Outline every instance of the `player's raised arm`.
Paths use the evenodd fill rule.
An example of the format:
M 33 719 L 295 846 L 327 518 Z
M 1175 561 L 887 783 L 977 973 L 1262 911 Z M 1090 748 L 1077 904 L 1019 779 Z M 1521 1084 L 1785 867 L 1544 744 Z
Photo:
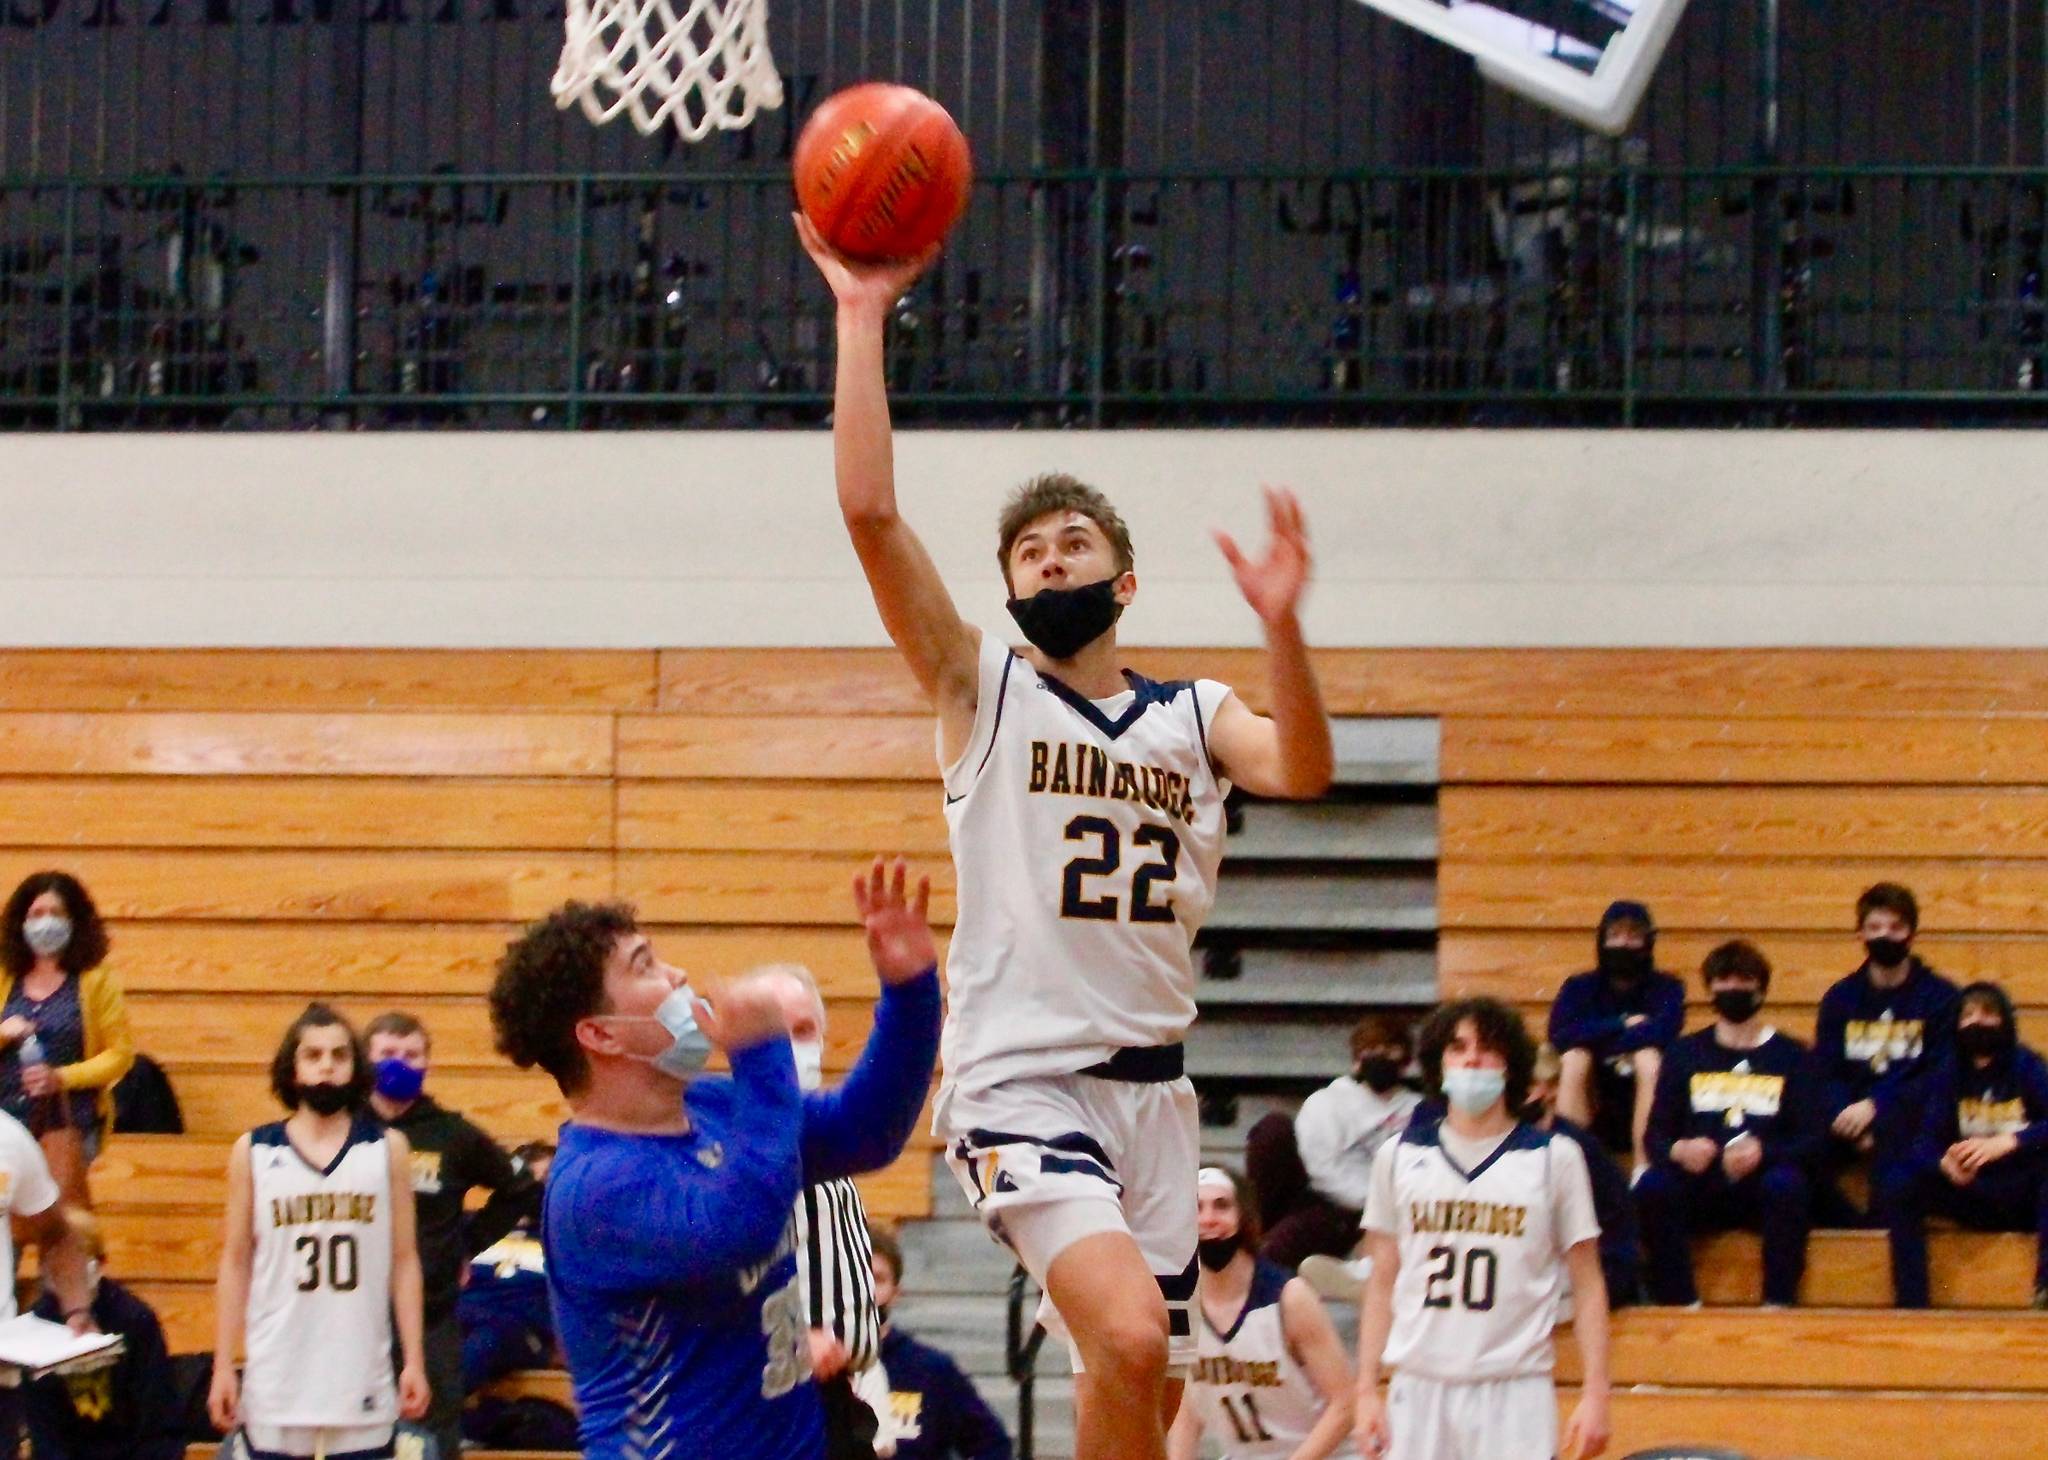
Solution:
M 1263 556 L 1249 559 L 1229 535 L 1218 531 L 1216 539 L 1246 600 L 1260 618 L 1267 646 L 1271 718 L 1254 714 L 1235 695 L 1224 701 L 1209 732 L 1211 745 L 1225 773 L 1236 784 L 1257 795 L 1311 799 L 1326 790 L 1334 774 L 1334 753 L 1329 724 L 1298 618 L 1299 603 L 1310 578 L 1311 562 L 1304 516 L 1293 492 L 1268 486 L 1265 495 L 1271 539 Z
M 885 627 L 937 711 L 951 726 L 956 716 L 963 736 L 971 726 L 976 701 L 978 634 L 961 617 L 925 548 L 896 509 L 892 433 L 885 382 L 883 348 L 886 320 L 897 300 L 936 257 L 936 247 L 913 259 L 879 264 L 860 264 L 835 252 L 800 213 L 795 220 L 801 240 L 832 289 L 837 303 L 837 357 L 834 416 L 835 474 L 841 511 Z

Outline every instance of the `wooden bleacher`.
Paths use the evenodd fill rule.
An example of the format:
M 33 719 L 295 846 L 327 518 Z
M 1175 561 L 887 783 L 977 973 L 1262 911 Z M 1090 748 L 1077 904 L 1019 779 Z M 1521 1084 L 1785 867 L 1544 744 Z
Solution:
M 399 1003 L 425 1014 L 437 1034 L 435 1093 L 512 1141 L 550 1133 L 563 1112 L 549 1082 L 496 1060 L 481 1002 L 495 955 L 519 924 L 569 895 L 635 900 L 670 960 L 709 977 L 792 956 L 817 969 L 834 1013 L 829 1065 L 842 1068 L 864 1034 L 872 984 L 844 885 L 870 850 L 909 850 L 938 875 L 938 920 L 953 915 L 928 723 L 915 688 L 887 651 L 0 653 L 0 876 L 58 864 L 84 875 L 115 922 L 115 956 L 143 1045 L 168 1066 L 195 1134 L 115 1140 L 95 1171 L 116 1273 L 156 1302 L 178 1349 L 210 1345 L 212 1234 L 227 1139 L 273 1113 L 263 1067 L 284 1020 L 316 993 L 359 1015 Z M 2048 688 L 2048 655 L 2026 651 L 1339 651 L 1318 656 L 1332 713 L 1442 717 L 1440 964 L 1446 990 L 1494 993 L 1538 1013 L 1560 977 L 1587 964 L 1593 919 L 1613 896 L 1643 897 L 1660 916 L 1664 964 L 1688 975 L 1714 940 L 1753 935 L 1773 959 L 1779 1023 L 1803 1034 L 1820 989 L 1856 961 L 1850 909 L 1862 885 L 1893 876 L 1922 894 L 1926 955 L 1954 976 L 2001 978 L 2033 1021 L 2048 1005 Z M 1756 1312 L 1752 1239 L 1715 1238 L 1701 1270 L 1706 1312 L 1624 1314 L 1617 1327 L 1617 1451 L 1659 1439 L 1733 1443 L 1757 1455 L 2032 1455 L 2048 1411 L 2048 1325 L 2029 1312 L 2026 1239 L 1937 1234 L 1932 1249 L 1937 1300 L 1968 1311 L 1888 1315 L 1882 1243 L 1866 1234 L 1821 1234 L 1814 1243 L 1805 1312 Z M 1258 705 L 1265 681 L 1254 653 L 1174 651 L 1134 654 L 1147 673 L 1225 677 Z M 913 1219 L 929 1204 L 929 1147 L 923 1142 L 868 1187 L 878 1214 Z

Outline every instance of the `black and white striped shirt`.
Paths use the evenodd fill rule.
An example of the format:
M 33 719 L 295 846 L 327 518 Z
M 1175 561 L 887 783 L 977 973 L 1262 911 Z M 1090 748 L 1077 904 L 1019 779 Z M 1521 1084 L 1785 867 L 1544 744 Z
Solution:
M 799 1194 L 795 1213 L 802 1242 L 798 1256 L 798 1284 L 810 1328 L 830 1331 L 846 1349 L 850 1370 L 858 1372 L 874 1364 L 879 1351 L 880 1319 L 873 1289 L 872 1252 L 867 1217 L 854 1181 L 842 1178 L 809 1185 Z

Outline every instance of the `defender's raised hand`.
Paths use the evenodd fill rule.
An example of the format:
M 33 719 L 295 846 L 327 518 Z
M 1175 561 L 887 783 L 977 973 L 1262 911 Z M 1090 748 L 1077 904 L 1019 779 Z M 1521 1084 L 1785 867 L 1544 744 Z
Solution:
M 884 985 L 902 984 L 937 965 L 936 947 L 928 923 L 930 876 L 919 876 L 913 895 L 907 896 L 908 864 L 900 857 L 890 864 L 878 856 L 867 873 L 853 879 L 854 898 L 865 928 L 869 955 Z
M 1311 575 L 1312 562 L 1304 516 L 1297 497 L 1291 490 L 1269 486 L 1263 489 L 1267 511 L 1270 540 L 1262 557 L 1248 559 L 1231 536 L 1219 530 L 1213 536 L 1235 576 L 1241 594 L 1263 622 L 1276 623 L 1293 617 Z

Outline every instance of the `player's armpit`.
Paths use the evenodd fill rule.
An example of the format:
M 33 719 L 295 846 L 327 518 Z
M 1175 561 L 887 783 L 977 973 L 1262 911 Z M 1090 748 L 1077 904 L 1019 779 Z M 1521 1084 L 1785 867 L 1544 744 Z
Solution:
M 1332 756 L 1327 720 L 1318 717 L 1315 722 L 1297 727 L 1291 737 L 1278 721 L 1252 712 L 1234 693 L 1218 707 L 1208 733 L 1209 746 L 1221 772 L 1236 785 L 1258 796 L 1305 799 L 1320 795 L 1330 785 Z

